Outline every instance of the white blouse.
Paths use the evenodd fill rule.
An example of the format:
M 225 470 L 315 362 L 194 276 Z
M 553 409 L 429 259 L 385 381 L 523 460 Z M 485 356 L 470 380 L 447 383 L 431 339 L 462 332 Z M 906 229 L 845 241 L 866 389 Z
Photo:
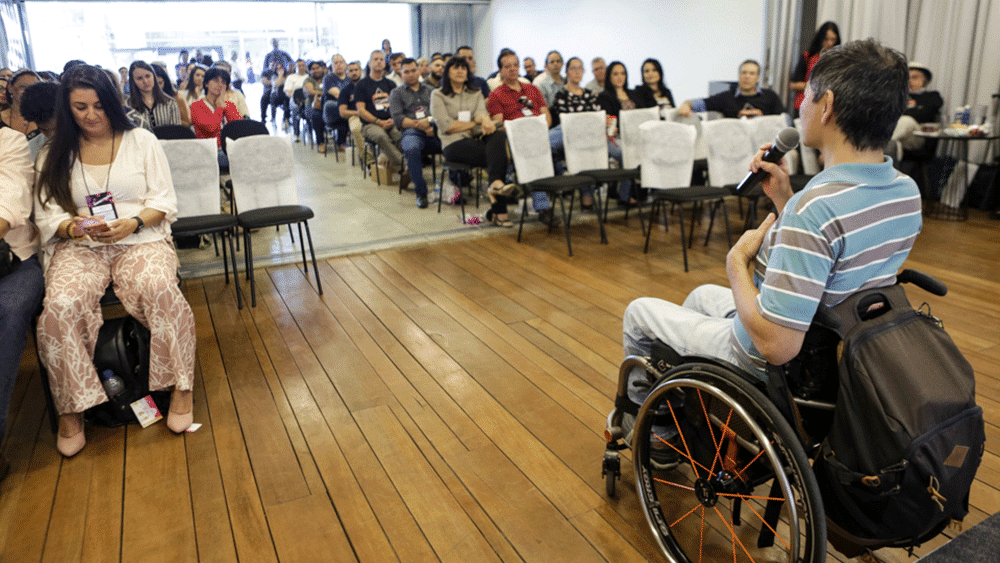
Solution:
M 32 209 L 32 189 L 33 173 L 29 154 L 28 141 L 24 135 L 7 126 L 0 129 L 0 218 L 6 220 L 10 229 L 4 238 L 17 256 L 23 260 L 29 258 L 37 252 L 39 245 L 39 239 L 37 229 L 29 220 Z
M 176 197 L 166 156 L 157 139 L 151 132 L 137 127 L 123 134 L 121 145 L 110 168 L 110 177 L 98 179 L 93 177 L 78 160 L 72 168 L 70 183 L 72 197 L 77 207 L 77 216 L 87 216 L 91 214 L 85 199 L 88 194 L 97 194 L 107 190 L 112 192 L 117 218 L 130 218 L 139 214 L 144 208 L 151 208 L 166 213 L 165 219 L 155 226 L 149 226 L 137 234 L 131 234 L 116 244 L 139 244 L 162 240 L 170 234 L 169 224 L 176 220 L 177 210 Z M 59 224 L 73 217 L 51 199 L 44 206 L 35 201 L 35 221 L 40 231 L 43 244 L 51 245 L 64 240 L 56 234 Z M 104 245 L 85 237 L 75 241 L 79 244 L 95 247 Z M 47 147 L 39 156 L 37 165 L 40 170 L 47 155 Z

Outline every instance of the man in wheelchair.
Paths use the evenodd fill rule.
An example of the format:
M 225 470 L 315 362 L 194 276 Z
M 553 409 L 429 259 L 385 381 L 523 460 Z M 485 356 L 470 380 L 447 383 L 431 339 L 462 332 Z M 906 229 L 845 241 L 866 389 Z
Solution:
M 810 498 L 820 497 L 794 471 L 809 471 L 809 461 L 788 444 L 796 435 L 778 410 L 758 393 L 759 401 L 732 400 L 733 396 L 754 397 L 754 383 L 766 382 L 768 365 L 780 366 L 797 357 L 819 307 L 832 307 L 861 290 L 892 285 L 921 228 L 921 198 L 914 180 L 898 172 L 883 151 L 908 100 L 908 67 L 903 55 L 872 40 L 850 42 L 825 52 L 813 69 L 801 109 L 803 144 L 820 150 L 827 167 L 793 195 L 786 160 L 777 165 L 761 160 L 769 146 L 762 146 L 749 167 L 770 174 L 761 186 L 778 211 L 741 237 L 727 255 L 726 270 L 730 288 L 707 284 L 692 291 L 681 306 L 652 296 L 634 300 L 623 317 L 623 348 L 627 357 L 653 358 L 656 370 L 663 373 L 689 356 L 722 360 L 749 374 L 747 381 L 721 373 L 734 371 L 706 360 L 698 372 L 678 383 L 652 387 L 645 362 L 623 364 L 616 410 L 609 418 L 609 452 L 605 456 L 609 495 L 613 493 L 618 460 L 614 449 L 620 436 L 635 450 L 638 485 L 650 522 L 665 553 L 708 552 L 708 560 L 715 560 L 704 523 L 711 519 L 723 545 L 733 544 L 729 560 L 753 547 L 736 533 L 739 522 L 753 521 L 759 547 L 784 549 L 797 560 L 822 560 L 826 542 L 821 516 L 816 516 Z M 657 502 L 658 496 L 688 490 L 694 506 L 679 501 Z M 636 423 L 646 434 L 630 435 Z M 728 498 L 729 515 L 718 510 Z M 649 396 L 636 422 L 634 414 Z

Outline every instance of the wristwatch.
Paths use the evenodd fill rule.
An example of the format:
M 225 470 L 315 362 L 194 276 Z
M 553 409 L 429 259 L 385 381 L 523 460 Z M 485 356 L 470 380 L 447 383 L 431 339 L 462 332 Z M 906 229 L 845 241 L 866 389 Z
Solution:
M 138 216 L 135 216 L 131 218 L 137 221 L 137 227 L 134 231 L 133 234 L 137 234 L 142 231 L 145 226 L 145 224 L 143 220 Z

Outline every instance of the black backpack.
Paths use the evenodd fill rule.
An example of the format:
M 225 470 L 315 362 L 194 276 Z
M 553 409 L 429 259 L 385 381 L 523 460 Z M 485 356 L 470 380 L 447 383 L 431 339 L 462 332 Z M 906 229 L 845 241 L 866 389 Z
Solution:
M 982 408 L 975 404 L 974 371 L 926 305 L 919 310 L 912 309 L 901 285 L 863 291 L 818 315 L 816 322 L 839 335 L 843 343 L 838 369 L 839 386 L 832 425 L 813 466 L 826 508 L 831 543 L 850 557 L 867 549 L 882 546 L 908 547 L 932 538 L 953 520 L 961 520 L 967 514 L 970 488 L 983 455 L 985 434 Z
M 99 374 L 109 370 L 124 381 L 126 392 L 117 400 L 110 400 L 85 411 L 85 418 L 90 422 L 112 427 L 138 422 L 129 404 L 150 394 L 148 382 L 150 333 L 148 329 L 131 316 L 124 317 L 105 320 L 99 332 L 94 355 L 94 365 Z M 169 410 L 169 391 L 154 391 L 152 396 L 164 417 Z

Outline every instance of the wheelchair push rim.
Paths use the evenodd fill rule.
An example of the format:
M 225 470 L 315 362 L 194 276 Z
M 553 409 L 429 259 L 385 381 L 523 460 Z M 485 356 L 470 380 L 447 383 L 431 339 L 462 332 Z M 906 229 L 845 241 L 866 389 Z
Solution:
M 673 562 L 729 560 L 754 562 L 777 561 L 817 563 L 825 560 L 826 536 L 822 502 L 807 458 L 790 426 L 760 391 L 733 374 L 706 364 L 687 364 L 671 370 L 666 380 L 657 385 L 643 404 L 636 421 L 633 447 L 637 488 L 646 520 L 662 552 Z M 652 448 L 672 448 L 679 457 L 679 466 L 667 471 L 658 470 L 649 462 Z M 678 430 L 677 437 L 667 441 L 654 430 L 670 420 Z M 765 528 L 773 535 L 773 545 L 760 547 L 757 540 L 768 534 Z M 674 403 L 682 396 L 685 404 L 677 407 Z M 779 519 L 767 514 L 778 510 Z

